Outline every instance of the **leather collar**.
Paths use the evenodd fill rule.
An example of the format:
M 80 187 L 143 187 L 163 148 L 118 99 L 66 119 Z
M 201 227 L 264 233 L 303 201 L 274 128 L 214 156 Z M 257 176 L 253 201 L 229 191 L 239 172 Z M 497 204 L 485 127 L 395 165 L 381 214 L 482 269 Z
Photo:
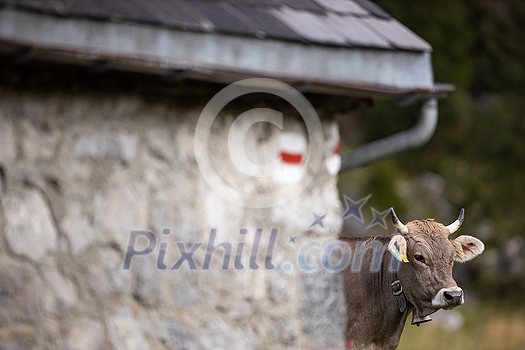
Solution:
M 406 310 L 407 302 L 410 303 L 406 297 L 402 286 L 397 276 L 397 273 L 393 273 L 393 281 L 391 285 L 392 292 L 395 297 L 398 304 L 399 311 L 402 313 Z M 419 326 L 422 323 L 428 322 L 432 320 L 428 315 L 422 317 L 414 306 L 412 309 L 412 320 L 411 324 Z

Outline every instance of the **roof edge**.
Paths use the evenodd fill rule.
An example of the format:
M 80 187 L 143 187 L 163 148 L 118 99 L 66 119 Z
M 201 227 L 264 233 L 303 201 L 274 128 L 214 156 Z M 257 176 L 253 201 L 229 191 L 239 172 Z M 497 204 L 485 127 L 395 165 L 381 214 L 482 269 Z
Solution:
M 86 19 L 70 19 L 9 9 L 0 9 L 0 50 L 16 59 L 21 55 L 27 58 L 71 64 L 90 67 L 104 63 L 103 69 L 111 69 L 138 72 L 161 76 L 171 76 L 175 73 L 180 81 L 180 72 L 184 72 L 183 78 L 222 83 L 226 84 L 247 77 L 265 77 L 277 79 L 300 87 L 301 91 L 333 95 L 346 95 L 395 99 L 417 94 L 447 93 L 453 91 L 453 86 L 434 84 L 430 53 L 354 48 L 336 48 L 275 41 L 243 38 L 214 33 L 207 34 L 186 32 L 137 24 L 110 23 L 100 26 L 98 21 Z

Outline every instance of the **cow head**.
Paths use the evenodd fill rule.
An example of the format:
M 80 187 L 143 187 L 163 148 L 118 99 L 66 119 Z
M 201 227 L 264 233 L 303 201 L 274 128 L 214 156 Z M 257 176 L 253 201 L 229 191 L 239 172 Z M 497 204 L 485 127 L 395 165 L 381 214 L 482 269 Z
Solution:
M 460 227 L 464 217 L 464 210 L 462 209 L 458 219 L 453 223 L 447 226 L 429 219 L 412 221 L 405 225 L 400 222 L 393 209 L 391 209 L 392 219 L 399 233 L 394 235 L 389 245 L 389 250 L 401 263 L 398 270 L 398 276 L 406 297 L 415 307 L 413 324 L 430 320 L 427 316 L 439 309 L 443 308 L 447 309 L 460 305 L 464 302 L 463 290 L 458 287 L 452 276 L 453 262 L 467 262 L 483 252 L 484 244 L 478 239 L 464 234 L 454 239 L 447 238 Z

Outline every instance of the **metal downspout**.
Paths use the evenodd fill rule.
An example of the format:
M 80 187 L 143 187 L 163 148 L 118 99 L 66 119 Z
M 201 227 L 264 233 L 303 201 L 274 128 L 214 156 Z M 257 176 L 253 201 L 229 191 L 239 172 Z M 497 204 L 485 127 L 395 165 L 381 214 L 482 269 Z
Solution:
M 407 130 L 367 144 L 341 156 L 342 162 L 340 173 L 368 165 L 375 162 L 421 146 L 428 142 L 433 135 L 437 126 L 438 116 L 437 104 L 438 104 L 436 96 L 426 99 L 421 102 L 420 110 L 418 120 L 415 126 Z

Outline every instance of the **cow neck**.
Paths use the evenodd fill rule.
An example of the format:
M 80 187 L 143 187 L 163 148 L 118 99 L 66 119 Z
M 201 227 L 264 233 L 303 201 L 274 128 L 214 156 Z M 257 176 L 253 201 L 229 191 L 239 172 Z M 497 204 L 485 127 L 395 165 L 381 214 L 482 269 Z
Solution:
M 392 273 L 392 281 L 391 286 L 392 292 L 397 302 L 400 313 L 404 313 L 407 307 L 407 303 L 410 307 L 413 315 L 411 324 L 419 327 L 421 323 L 430 322 L 432 319 L 428 314 L 424 316 L 420 314 L 417 307 L 407 298 L 405 294 L 402 286 L 397 274 L 397 270 Z

